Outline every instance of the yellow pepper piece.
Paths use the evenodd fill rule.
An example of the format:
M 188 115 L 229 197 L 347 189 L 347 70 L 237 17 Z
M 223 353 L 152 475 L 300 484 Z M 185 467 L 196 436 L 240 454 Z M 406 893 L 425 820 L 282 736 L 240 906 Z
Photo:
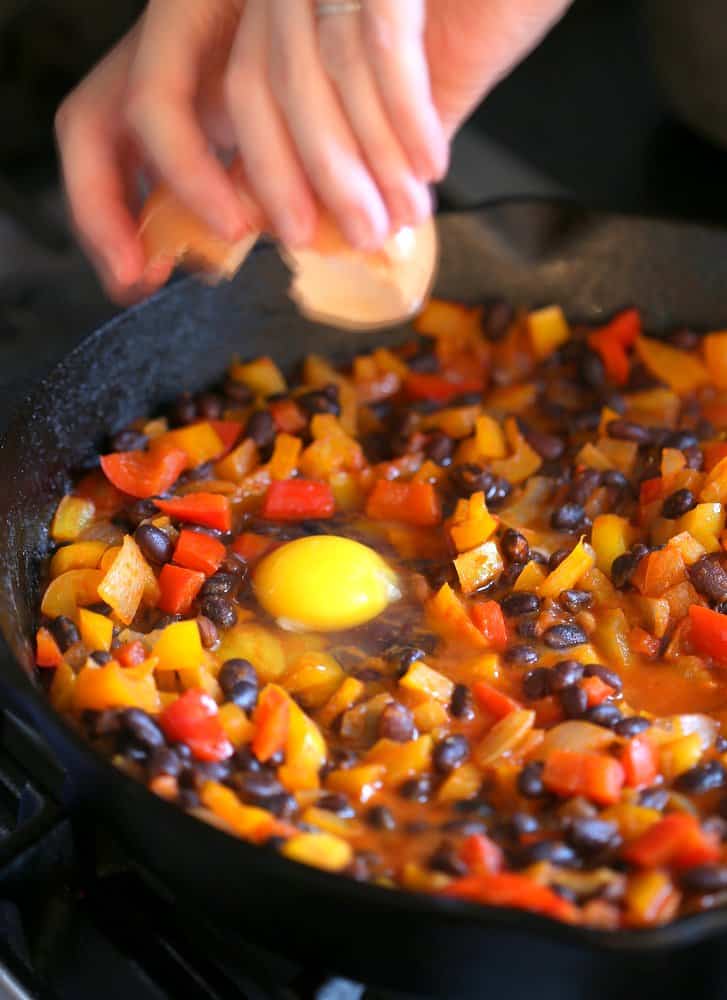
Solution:
M 565 590 L 575 587 L 583 575 L 595 565 L 596 557 L 592 547 L 582 539 L 557 568 L 550 573 L 539 587 L 538 592 L 541 597 L 549 597 L 556 598 Z
M 541 360 L 548 357 L 560 346 L 570 338 L 570 329 L 560 306 L 554 305 L 528 313 L 528 328 L 533 349 L 537 358 Z
M 154 655 L 158 660 L 157 671 L 171 671 L 193 669 L 198 668 L 204 661 L 205 657 L 197 624 L 194 619 L 169 624 L 162 631 L 154 647 Z
M 447 338 L 459 338 L 472 332 L 479 332 L 482 313 L 481 307 L 468 307 L 461 304 L 435 298 L 430 300 L 415 319 L 414 326 L 418 333 L 428 336 Z
M 597 567 L 603 572 L 610 575 L 612 565 L 614 560 L 629 549 L 634 540 L 634 530 L 627 519 L 613 514 L 603 514 L 596 517 L 593 522 L 591 540 Z
M 311 651 L 302 654 L 283 677 L 282 684 L 288 692 L 297 696 L 306 709 L 322 707 L 341 684 L 345 676 L 340 664 L 330 655 L 323 652 Z
M 104 542 L 96 541 L 83 541 L 64 546 L 54 553 L 49 568 L 51 579 L 73 569 L 96 568 L 107 547 Z
M 76 540 L 84 527 L 92 521 L 95 514 L 95 505 L 91 500 L 70 496 L 64 496 L 58 506 L 51 524 L 50 533 L 53 540 L 62 542 Z
M 278 770 L 278 778 L 288 791 L 295 792 L 319 787 L 319 772 L 327 758 L 327 748 L 326 743 L 316 723 L 298 707 L 295 701 L 285 693 L 289 703 L 289 725 L 285 753 L 285 763 Z
M 245 384 L 256 395 L 265 397 L 285 392 L 287 388 L 286 380 L 278 367 L 270 357 L 261 357 L 248 363 L 237 363 L 232 365 L 229 371 L 229 375 L 233 380 Z
M 607 436 L 607 430 L 608 424 L 621 418 L 621 416 L 618 412 L 607 406 L 604 406 L 601 411 L 600 420 L 598 430 L 599 436 L 603 437 Z
M 422 773 L 430 768 L 433 743 L 432 735 L 426 734 L 417 739 L 402 743 L 387 739 L 380 739 L 366 755 L 367 763 L 379 764 L 385 768 L 383 779 L 385 786 L 396 787 L 408 778 Z
M 216 782 L 205 782 L 200 791 L 200 798 L 204 806 L 221 819 L 241 838 L 257 843 L 267 839 L 272 831 L 275 823 L 274 817 L 266 810 L 253 806 L 243 805 L 232 790 Z
M 104 615 L 81 608 L 78 612 L 78 622 L 81 638 L 89 652 L 100 650 L 109 651 L 113 635 L 113 622 Z
M 225 449 L 222 440 L 208 421 L 199 422 L 168 432 L 157 440 L 155 447 L 161 446 L 162 441 L 166 447 L 178 448 L 187 454 L 190 468 L 194 468 L 220 456 Z
M 727 458 L 722 458 L 708 474 L 700 492 L 700 499 L 704 501 L 709 501 L 723 503 L 727 500 Z
M 250 742 L 254 734 L 255 729 L 254 725 L 248 718 L 245 712 L 237 705 L 231 702 L 227 702 L 221 706 L 218 712 L 218 719 L 227 737 L 234 747 L 239 747 Z
M 301 438 L 282 432 L 277 435 L 272 456 L 270 462 L 270 475 L 275 480 L 283 480 L 291 477 L 296 470 L 302 447 Z
M 286 671 L 286 662 L 283 647 L 279 639 L 263 626 L 252 622 L 235 625 L 225 633 L 215 652 L 220 665 L 228 659 L 240 658 L 249 660 L 255 668 L 261 681 L 265 683 L 280 678 Z
M 688 531 L 708 552 L 716 552 L 720 550 L 719 536 L 725 527 L 726 516 L 723 504 L 719 502 L 700 503 L 676 522 L 676 532 Z
M 100 600 L 98 588 L 104 577 L 103 571 L 91 569 L 76 569 L 67 571 L 51 581 L 44 594 L 41 605 L 41 612 L 51 618 L 62 615 L 75 619 L 78 607 L 96 603 Z
M 255 468 L 259 460 L 258 449 L 253 439 L 247 437 L 227 455 L 216 463 L 214 467 L 215 476 L 223 480 L 229 480 L 233 482 L 238 482 Z
M 501 425 L 491 416 L 486 414 L 477 418 L 475 426 L 475 439 L 478 453 L 481 457 L 489 459 L 500 459 L 505 457 L 507 452 L 504 434 Z
M 412 664 L 399 682 L 401 686 L 416 693 L 432 697 L 444 703 L 448 704 L 452 696 L 455 683 L 443 674 L 426 665 L 423 661 L 419 660 Z
M 51 702 L 56 711 L 63 712 L 70 711 L 76 679 L 76 675 L 70 665 L 63 660 L 54 672 L 49 694 Z
M 634 442 L 623 441 L 607 438 L 601 438 L 598 443 L 598 449 L 612 468 L 616 469 L 628 476 L 632 471 L 638 455 L 638 445 Z
M 523 482 L 536 473 L 542 463 L 542 458 L 528 443 L 522 435 L 514 418 L 508 417 L 505 423 L 505 432 L 506 438 L 513 452 L 510 457 L 493 461 L 491 466 L 494 473 L 507 479 L 515 485 Z
M 651 926 L 668 922 L 675 914 L 680 896 L 667 873 L 659 869 L 650 869 L 629 876 L 625 895 L 626 915 L 629 924 L 636 926 Z
M 702 745 L 699 733 L 693 732 L 662 746 L 659 751 L 660 769 L 666 781 L 671 781 L 697 764 L 702 756 Z
M 642 834 L 647 829 L 662 818 L 661 813 L 657 810 L 631 803 L 619 803 L 604 810 L 600 817 L 604 819 L 616 823 L 619 829 L 620 834 L 625 841 L 634 839 Z
M 641 336 L 635 342 L 636 353 L 649 372 L 661 381 L 665 383 L 679 396 L 688 395 L 701 386 L 709 383 L 710 375 L 704 364 L 692 354 L 655 339 Z
M 546 578 L 547 572 L 540 564 L 531 559 L 524 567 L 516 579 L 513 590 L 517 591 L 537 591 Z
M 702 341 L 706 365 L 709 371 L 712 382 L 720 389 L 727 389 L 727 331 L 710 333 Z
M 481 588 L 493 580 L 502 572 L 504 564 L 496 541 L 489 540 L 461 554 L 453 561 L 463 593 L 469 594 Z
M 332 791 L 343 793 L 353 801 L 365 803 L 372 797 L 381 786 L 385 768 L 379 764 L 366 764 L 343 770 L 337 770 L 330 773 L 326 779 L 326 787 Z
M 465 763 L 451 772 L 439 788 L 436 798 L 438 802 L 448 802 L 465 800 L 476 796 L 482 784 L 482 774 L 478 767 L 470 763 Z
M 343 870 L 350 864 L 353 858 L 353 849 L 346 840 L 328 833 L 301 833 L 289 838 L 281 848 L 281 853 L 292 860 L 328 871 L 334 872 Z
M 365 686 L 361 681 L 353 677 L 347 677 L 322 708 L 318 716 L 321 723 L 324 727 L 332 724 L 335 719 L 345 711 L 354 705 L 364 692 Z
M 154 603 L 159 593 L 158 586 L 152 570 L 131 535 L 125 535 L 121 548 L 106 572 L 98 589 L 100 599 L 109 604 L 123 624 L 130 624 L 137 611 L 146 590 L 149 594 L 149 603 Z
M 159 709 L 159 695 L 152 676 L 137 678 L 132 675 L 114 660 L 103 666 L 84 666 L 77 676 L 72 699 L 73 708 L 78 712 L 85 709 L 102 710 L 109 708 L 136 707 L 151 713 L 156 713 Z

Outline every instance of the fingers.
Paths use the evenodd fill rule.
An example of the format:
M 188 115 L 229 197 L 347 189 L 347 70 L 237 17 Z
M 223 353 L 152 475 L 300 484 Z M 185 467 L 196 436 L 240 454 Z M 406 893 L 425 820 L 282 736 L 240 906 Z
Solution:
M 310 183 L 319 199 L 335 218 L 341 230 L 351 244 L 362 249 L 374 249 L 382 243 L 389 231 L 389 219 L 384 200 L 365 162 L 337 95 L 321 64 L 315 20 L 310 2 L 290 4 L 289 0 L 267 0 L 266 6 L 270 16 L 269 69 L 272 89 Z
M 195 102 L 202 68 L 220 34 L 219 0 L 210 0 L 203 6 L 188 0 L 151 0 L 145 15 L 136 56 L 131 67 L 126 112 L 128 124 L 157 173 L 190 209 L 226 240 L 236 241 L 249 229 L 249 220 L 226 172 L 209 147 L 196 113 Z
M 362 25 L 364 42 L 390 122 L 418 177 L 426 181 L 441 179 L 447 169 L 448 145 L 432 99 L 427 60 L 424 49 L 425 0 L 367 0 L 363 6 Z
M 330 16 L 321 18 L 319 26 L 319 47 L 323 66 L 336 86 L 344 111 L 386 204 L 392 230 L 422 222 L 431 211 L 431 200 L 427 185 L 416 177 L 384 110 L 372 71 L 366 57 L 362 38 L 360 17 L 351 16 Z

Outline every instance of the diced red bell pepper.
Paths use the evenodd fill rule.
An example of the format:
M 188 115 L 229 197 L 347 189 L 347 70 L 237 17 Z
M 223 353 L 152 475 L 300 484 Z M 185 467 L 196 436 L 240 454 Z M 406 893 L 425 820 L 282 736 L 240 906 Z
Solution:
M 123 644 L 120 648 L 116 649 L 113 654 L 115 659 L 124 667 L 130 667 L 138 665 L 144 662 L 147 657 L 146 649 L 140 640 L 133 640 Z
M 500 871 L 504 864 L 504 853 L 497 843 L 484 834 L 471 834 L 464 841 L 460 850 L 460 857 L 472 874 L 492 874 Z
M 175 519 L 214 528 L 224 532 L 231 530 L 231 512 L 228 497 L 215 493 L 199 492 L 163 500 L 155 500 L 155 504 L 162 512 Z
M 287 521 L 304 520 L 310 518 L 328 518 L 334 515 L 335 507 L 335 499 L 330 486 L 326 483 L 301 479 L 290 479 L 272 482 L 265 495 L 261 510 L 261 517 L 270 520 Z
M 304 429 L 307 424 L 306 416 L 296 402 L 291 399 L 281 399 L 268 404 L 268 408 L 273 419 L 277 431 L 295 435 Z
M 36 663 L 39 667 L 52 668 L 59 666 L 63 658 L 62 653 L 55 639 L 50 631 L 45 626 L 38 629 L 36 637 Z
M 609 378 L 618 385 L 624 385 L 628 380 L 630 368 L 628 349 L 632 347 L 641 332 L 641 317 L 636 309 L 628 309 L 619 314 L 607 325 L 590 333 L 588 337 L 588 345 L 600 355 Z
M 158 579 L 160 594 L 158 608 L 168 614 L 186 614 L 206 579 L 203 573 L 169 563 L 163 566 Z
M 522 909 L 542 914 L 566 921 L 572 921 L 575 917 L 576 911 L 573 905 L 548 887 L 542 885 L 526 875 L 508 872 L 465 876 L 452 882 L 442 891 L 442 895 L 488 905 Z
M 257 534 L 250 532 L 243 532 L 234 540 L 231 547 L 233 551 L 249 564 L 253 563 L 260 559 L 265 553 L 275 546 L 275 540 L 267 536 Z
M 240 436 L 243 426 L 239 421 L 225 420 L 209 420 L 208 422 L 223 443 L 225 453 L 233 448 Z
M 283 692 L 274 686 L 269 686 L 263 690 L 256 706 L 253 719 L 255 726 L 255 731 L 252 742 L 252 749 L 258 759 L 264 762 L 268 760 L 276 753 L 284 749 L 288 737 L 290 718 L 290 708 L 288 700 Z
M 376 482 L 366 502 L 366 515 L 373 520 L 393 520 L 421 527 L 429 527 L 440 523 L 442 515 L 441 506 L 434 487 L 431 483 L 417 482 L 398 482 L 380 479 Z
M 96 514 L 102 517 L 110 517 L 120 509 L 127 501 L 127 496 L 115 487 L 106 477 L 100 469 L 95 469 L 82 477 L 76 485 L 74 495 L 90 500 L 94 503 Z
M 614 689 L 597 676 L 585 677 L 581 682 L 579 686 L 585 691 L 588 701 L 588 707 L 593 707 L 599 705 L 609 697 L 614 694 Z
M 644 506 L 661 498 L 663 490 L 663 481 L 661 477 L 657 477 L 645 480 L 641 483 L 640 490 L 640 504 Z
M 650 827 L 624 847 L 622 852 L 625 859 L 635 865 L 646 868 L 673 866 L 679 868 L 685 868 L 717 861 L 720 857 L 720 848 L 719 839 L 716 833 L 703 831 L 696 816 L 686 813 L 671 813 Z
M 407 375 L 404 384 L 405 393 L 410 400 L 428 400 L 445 403 L 463 394 L 483 391 L 483 382 L 479 379 L 465 379 L 458 381 L 451 380 L 442 375 L 412 372 Z
M 470 617 L 477 628 L 485 637 L 492 648 L 497 651 L 503 651 L 506 647 L 508 640 L 507 625 L 500 604 L 495 601 L 478 602 L 472 604 L 470 611 Z
M 621 761 L 624 771 L 626 785 L 635 788 L 642 788 L 651 786 L 659 775 L 659 759 L 656 747 L 646 735 L 637 735 L 630 740 L 624 748 L 621 757 Z
M 582 796 L 602 805 L 614 804 L 619 801 L 624 781 L 624 771 L 618 760 L 605 754 L 587 751 L 553 750 L 546 759 L 542 779 L 547 788 L 558 795 L 566 797 Z
M 186 568 L 199 571 L 208 576 L 215 572 L 225 557 L 226 553 L 225 546 L 217 539 L 200 532 L 185 529 L 181 531 L 175 549 L 173 558 L 175 563 Z
M 119 452 L 101 456 L 100 463 L 105 476 L 116 488 L 129 495 L 139 498 L 145 498 L 157 495 L 166 491 L 173 485 L 187 466 L 187 454 L 180 449 L 142 451 Z
M 479 680 L 473 686 L 473 693 L 477 703 L 498 720 L 502 718 L 521 707 L 519 703 L 502 692 L 484 680 Z
M 701 655 L 710 657 L 722 664 L 727 665 L 727 616 L 703 606 L 694 604 L 689 607 L 689 615 L 691 623 L 691 631 L 690 635 L 692 644 Z
M 192 688 L 165 708 L 159 717 L 159 724 L 168 739 L 173 742 L 183 742 L 189 747 L 193 755 L 202 761 L 219 761 L 230 757 L 233 752 L 233 746 L 227 738 L 218 717 L 218 710 L 215 701 L 200 689 Z

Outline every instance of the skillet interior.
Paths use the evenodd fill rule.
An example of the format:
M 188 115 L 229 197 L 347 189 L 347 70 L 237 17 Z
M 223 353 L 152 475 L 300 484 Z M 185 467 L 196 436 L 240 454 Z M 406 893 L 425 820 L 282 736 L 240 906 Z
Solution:
M 38 569 L 47 547 L 46 524 L 67 480 L 66 470 L 87 463 L 107 434 L 186 389 L 197 390 L 217 377 L 231 354 L 270 354 L 287 366 L 309 351 L 341 356 L 402 335 L 402 329 L 385 335 L 345 334 L 301 320 L 285 297 L 286 275 L 274 252 L 265 248 L 252 256 L 235 282 L 211 290 L 191 281 L 181 282 L 87 338 L 23 403 L 0 451 L 0 522 L 5 528 L 0 567 L 0 625 L 13 656 L 2 663 L 0 679 L 7 700 L 35 727 L 66 767 L 66 797 L 109 818 L 135 852 L 175 890 L 280 948 L 369 980 L 448 994 L 513 984 L 509 945 L 527 946 L 526 978 L 554 970 L 574 985 L 608 969 L 608 995 L 622 991 L 621 974 L 633 976 L 635 967 L 623 957 L 632 952 L 640 970 L 654 977 L 665 960 L 662 948 L 691 943 L 727 930 L 727 913 L 720 911 L 684 920 L 663 930 L 602 934 L 561 927 L 541 918 L 479 908 L 365 886 L 297 866 L 276 855 L 249 846 L 182 815 L 90 753 L 34 690 L 30 642 L 38 598 Z M 470 303 L 497 294 L 529 306 L 558 301 L 575 320 L 596 321 L 625 305 L 638 304 L 652 330 L 688 324 L 698 328 L 727 326 L 727 234 L 716 229 L 590 213 L 565 203 L 511 202 L 441 218 L 442 268 L 436 293 Z M 607 958 L 614 949 L 623 953 L 616 975 Z

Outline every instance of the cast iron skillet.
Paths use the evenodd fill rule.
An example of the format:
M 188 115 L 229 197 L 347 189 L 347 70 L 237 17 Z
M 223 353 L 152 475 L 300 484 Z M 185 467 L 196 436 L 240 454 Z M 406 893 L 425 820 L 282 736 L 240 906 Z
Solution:
M 309 351 L 339 356 L 403 334 L 402 330 L 376 335 L 346 334 L 303 321 L 285 297 L 286 275 L 274 252 L 266 248 L 253 255 L 234 282 L 212 290 L 193 281 L 180 282 L 86 338 L 44 381 L 20 408 L 0 450 L 0 522 L 4 531 L 0 568 L 0 625 L 11 654 L 0 667 L 3 699 L 38 732 L 65 769 L 67 803 L 103 814 L 135 855 L 180 897 L 276 949 L 366 981 L 421 992 L 480 994 L 483 989 L 544 988 L 554 975 L 561 995 L 622 995 L 642 977 L 674 980 L 675 949 L 690 947 L 689 959 L 709 960 L 705 942 L 727 931 L 727 910 L 695 916 L 659 930 L 607 934 L 562 926 L 543 918 L 367 886 L 298 865 L 226 835 L 168 805 L 91 753 L 50 707 L 35 687 L 30 643 L 38 599 L 39 568 L 48 546 L 46 526 L 68 480 L 67 471 L 89 462 L 107 435 L 186 389 L 197 390 L 216 379 L 233 353 L 252 356 L 267 352 L 287 366 Z M 727 233 L 702 227 L 597 214 L 558 202 L 508 202 L 441 218 L 442 267 L 437 294 L 472 303 L 497 294 L 529 307 L 559 301 L 574 320 L 597 321 L 624 305 L 638 304 L 650 330 L 688 324 L 698 328 L 727 326 Z

